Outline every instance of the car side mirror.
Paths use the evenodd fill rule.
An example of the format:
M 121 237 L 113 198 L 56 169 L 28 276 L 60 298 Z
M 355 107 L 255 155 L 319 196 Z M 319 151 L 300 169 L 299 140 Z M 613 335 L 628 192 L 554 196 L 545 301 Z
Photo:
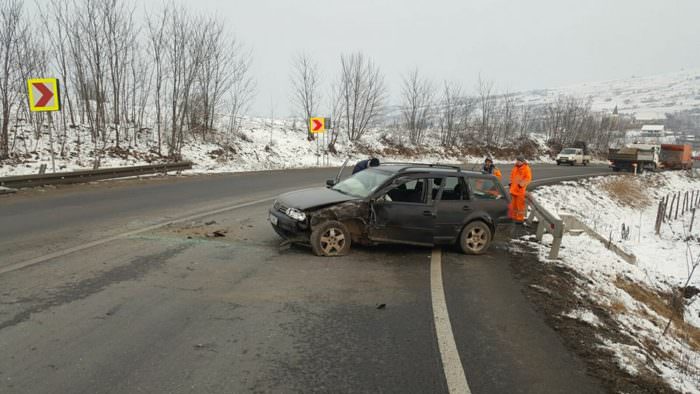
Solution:
M 330 188 L 336 185 L 336 183 L 334 179 L 329 179 L 327 180 L 326 181 L 326 187 Z

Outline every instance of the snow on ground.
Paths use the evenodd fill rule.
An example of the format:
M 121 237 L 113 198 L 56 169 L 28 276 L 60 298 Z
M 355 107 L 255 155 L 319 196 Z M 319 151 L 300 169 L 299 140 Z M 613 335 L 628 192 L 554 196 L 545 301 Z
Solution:
M 430 133 L 421 147 L 411 146 L 405 137 L 394 131 L 384 130 L 374 130 L 366 134 L 359 143 L 349 142 L 342 133 L 337 140 L 335 153 L 328 152 L 323 142 L 308 141 L 302 122 L 291 120 L 247 119 L 240 130 L 234 136 L 211 135 L 206 142 L 200 139 L 188 141 L 182 149 L 183 160 L 191 160 L 194 164 L 192 170 L 184 172 L 189 174 L 252 171 L 329 166 L 340 166 L 349 157 L 351 163 L 374 154 L 383 161 L 406 161 L 431 163 L 462 164 L 469 168 L 478 168 L 485 157 L 462 155 L 460 147 L 450 150 L 441 147 L 436 133 Z M 25 155 L 21 163 L 5 164 L 0 163 L 0 177 L 18 175 L 37 174 L 42 163 L 47 165 L 47 173 L 52 171 L 49 136 L 45 131 L 38 140 L 30 128 L 19 128 L 18 137 L 14 141 L 15 151 Z M 57 155 L 55 161 L 56 172 L 62 172 L 91 169 L 93 164 L 92 147 L 89 134 L 85 130 L 71 131 L 70 140 L 65 143 L 65 159 Z M 162 160 L 152 149 L 156 145 L 154 136 L 147 132 L 135 143 L 122 141 L 121 148 L 128 148 L 128 154 L 117 152 L 102 158 L 100 168 L 141 165 Z M 543 136 L 532 135 L 542 152 L 546 149 Z M 54 151 L 60 152 L 61 142 L 55 135 Z M 544 154 L 533 161 L 551 161 Z M 496 158 L 496 163 L 512 161 Z M 78 134 L 82 143 L 78 149 Z
M 700 259 L 700 217 L 695 224 L 692 234 L 689 233 L 690 214 L 664 225 L 659 236 L 654 233 L 654 226 L 659 200 L 668 193 L 681 191 L 700 190 L 700 179 L 691 178 L 686 172 L 666 172 L 635 177 L 631 176 L 602 177 L 540 188 L 533 193 L 546 208 L 555 213 L 574 215 L 601 234 L 637 256 L 638 262 L 634 265 L 625 262 L 600 242 L 586 235 L 566 235 L 563 240 L 559 261 L 546 261 L 546 247 L 539 246 L 541 260 L 545 263 L 559 264 L 574 269 L 585 278 L 576 291 L 579 298 L 587 298 L 610 313 L 617 325 L 616 330 L 626 335 L 625 344 L 606 338 L 597 338 L 601 346 L 614 352 L 621 368 L 634 376 L 643 373 L 658 374 L 673 388 L 682 392 L 700 393 L 700 293 L 684 301 L 683 321 L 675 321 L 667 334 L 662 334 L 671 314 L 670 297 L 688 281 L 691 286 L 700 288 L 700 266 L 689 281 L 692 264 Z M 595 326 L 602 323 L 593 311 L 577 309 L 563 315 Z M 623 224 L 630 227 L 628 239 L 623 239 L 621 229 Z M 551 236 L 547 236 L 544 242 L 551 241 Z

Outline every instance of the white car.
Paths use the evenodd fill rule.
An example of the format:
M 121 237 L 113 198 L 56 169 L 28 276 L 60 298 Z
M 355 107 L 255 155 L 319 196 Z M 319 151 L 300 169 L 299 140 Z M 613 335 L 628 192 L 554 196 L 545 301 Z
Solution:
M 591 160 L 590 156 L 585 153 L 583 149 L 577 148 L 565 148 L 557 155 L 556 159 L 557 165 L 565 164 L 574 165 L 580 164 L 586 166 Z

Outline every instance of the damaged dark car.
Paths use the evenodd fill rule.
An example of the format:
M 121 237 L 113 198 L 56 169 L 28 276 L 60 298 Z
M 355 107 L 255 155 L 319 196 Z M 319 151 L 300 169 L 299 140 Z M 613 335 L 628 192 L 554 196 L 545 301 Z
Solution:
M 340 182 L 329 180 L 326 188 L 305 189 L 284 194 L 277 198 L 269 212 L 269 219 L 274 230 L 288 242 L 310 245 L 315 254 L 321 256 L 341 256 L 348 253 L 352 243 L 371 245 L 382 243 L 397 243 L 426 246 L 458 244 L 465 254 L 481 254 L 487 251 L 499 225 L 510 221 L 507 216 L 509 197 L 495 176 L 462 170 L 458 167 L 452 166 L 405 163 L 387 163 L 360 172 Z

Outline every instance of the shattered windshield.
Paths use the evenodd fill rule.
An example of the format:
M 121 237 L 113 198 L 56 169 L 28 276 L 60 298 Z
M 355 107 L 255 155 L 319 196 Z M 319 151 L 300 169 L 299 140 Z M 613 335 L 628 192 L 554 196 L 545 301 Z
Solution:
M 391 174 L 373 169 L 366 169 L 344 180 L 333 187 L 332 189 L 351 196 L 361 198 L 366 198 L 371 194 L 379 187 L 384 184 Z

